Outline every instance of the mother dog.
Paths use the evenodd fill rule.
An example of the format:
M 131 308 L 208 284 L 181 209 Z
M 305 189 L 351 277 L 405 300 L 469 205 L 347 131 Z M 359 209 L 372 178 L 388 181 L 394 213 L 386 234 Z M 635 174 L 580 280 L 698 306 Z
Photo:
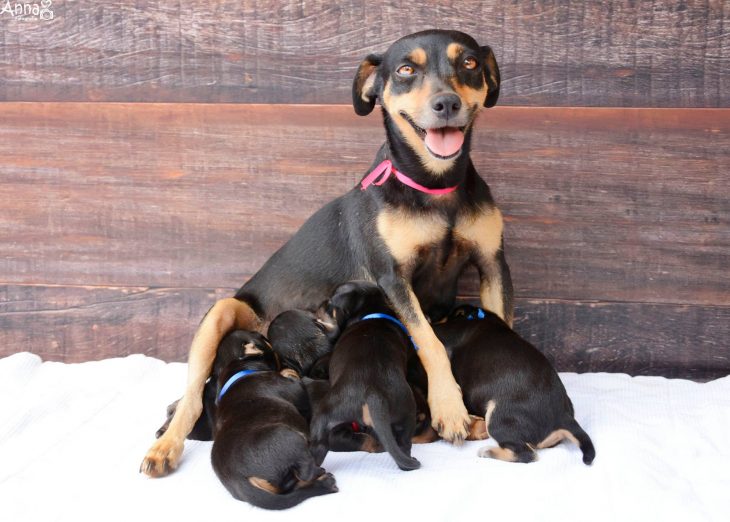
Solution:
M 428 376 L 428 400 L 435 430 L 446 440 L 459 441 L 466 437 L 469 418 L 459 388 L 452 375 L 446 351 L 428 323 L 445 317 L 455 302 L 458 276 L 469 262 L 475 264 L 481 277 L 481 304 L 511 324 L 512 314 L 512 284 L 502 248 L 503 220 L 484 181 L 478 175 L 469 157 L 472 127 L 480 108 L 495 106 L 499 93 L 500 77 L 493 51 L 462 32 L 431 30 L 407 36 L 393 43 L 384 55 L 368 55 L 360 65 L 353 84 L 353 103 L 357 115 L 369 115 L 378 99 L 382 106 L 387 139 L 359 186 L 324 206 L 305 222 L 299 231 L 232 297 L 218 301 L 205 316 L 191 345 L 186 391 L 167 430 L 150 449 L 142 462 L 141 471 L 151 476 L 162 476 L 177 467 L 186 437 L 201 413 L 203 388 L 222 337 L 232 329 L 264 330 L 268 321 L 287 308 L 314 308 L 327 298 L 335 287 L 349 280 L 363 279 L 379 283 L 412 336 Z

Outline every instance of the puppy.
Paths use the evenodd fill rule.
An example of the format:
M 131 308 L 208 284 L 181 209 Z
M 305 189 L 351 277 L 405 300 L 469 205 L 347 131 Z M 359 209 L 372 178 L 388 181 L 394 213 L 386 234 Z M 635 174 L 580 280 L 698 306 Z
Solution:
M 585 464 L 591 464 L 595 456 L 595 450 L 590 438 L 575 420 L 573 406 L 557 373 L 543 354 L 513 331 L 506 323 L 495 314 L 466 304 L 454 310 L 447 322 L 435 326 L 434 331 L 448 349 L 455 378 L 461 387 L 469 414 L 483 416 L 485 420 L 472 426 L 471 438 L 481 439 L 492 437 L 499 444 L 498 448 L 479 450 L 479 457 L 490 457 L 506 461 L 528 463 L 537 459 L 536 449 L 551 447 L 566 439 L 579 445 Z
M 350 282 L 338 287 L 327 305 L 345 326 L 333 350 L 329 364 L 330 388 L 314 406 L 310 429 L 313 453 L 318 464 L 322 462 L 328 450 L 328 434 L 337 426 L 354 422 L 373 430 L 382 446 L 388 451 L 402 471 L 420 468 L 418 460 L 410 456 L 411 444 L 416 425 L 416 401 L 406 378 L 409 351 L 413 351 L 413 344 L 404 327 L 394 318 L 382 318 L 392 312 L 380 288 L 371 282 Z M 363 319 L 373 313 L 382 314 L 381 318 Z
M 310 411 L 306 392 L 299 379 L 286 378 L 279 374 L 279 363 L 276 355 L 264 337 L 256 333 L 238 330 L 228 334 L 220 344 L 214 365 L 214 373 L 217 377 L 217 413 L 213 432 L 214 440 L 211 456 L 214 471 L 223 484 L 235 498 L 266 509 L 283 509 L 291 507 L 311 497 L 337 492 L 334 477 L 317 465 L 310 451 L 305 417 Z
M 281 313 L 269 324 L 268 337 L 285 368 L 293 369 L 300 376 L 308 375 L 317 361 L 330 353 L 333 345 L 339 333 L 339 328 L 336 319 L 332 317 L 323 304 L 315 313 L 303 310 L 289 310 Z

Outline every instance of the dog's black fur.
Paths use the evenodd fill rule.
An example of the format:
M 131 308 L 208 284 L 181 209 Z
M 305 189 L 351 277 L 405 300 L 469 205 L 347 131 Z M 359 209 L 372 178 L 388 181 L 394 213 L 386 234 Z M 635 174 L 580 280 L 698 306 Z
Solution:
M 231 494 L 236 498 L 266 509 L 283 509 L 291 507 L 311 497 L 337 492 L 334 477 L 316 464 L 309 448 L 307 417 L 310 409 L 306 390 L 298 379 L 286 378 L 279 374 L 279 363 L 275 352 L 260 334 L 243 331 L 235 331 L 225 337 L 219 348 L 213 372 L 217 375 L 218 394 L 229 377 L 242 370 L 258 370 L 234 383 L 218 401 L 211 460 L 216 474 Z
M 466 406 L 471 414 L 486 417 L 480 434 L 492 437 L 504 451 L 482 449 L 479 455 L 526 463 L 536 460 L 536 449 L 553 446 L 565 438 L 578 443 L 583 455 L 583 463 L 591 464 L 595 456 L 595 450 L 590 438 L 575 420 L 573 406 L 557 373 L 543 354 L 531 344 L 523 339 L 495 314 L 482 310 L 484 318 L 478 319 L 479 309 L 468 304 L 455 309 L 447 322 L 435 326 L 434 330 L 444 343 L 450 355 L 454 374 L 463 391 Z M 494 408 L 489 406 L 491 400 Z
M 406 378 L 408 351 L 413 349 L 410 339 L 399 326 L 386 319 L 357 320 L 363 316 L 372 313 L 393 313 L 379 287 L 366 281 L 341 285 L 330 300 L 330 306 L 338 310 L 336 315 L 349 323 L 342 332 L 333 350 L 329 366 L 330 388 L 319 401 L 314 404 L 310 429 L 313 453 L 319 464 L 324 458 L 328 449 L 328 434 L 337 426 L 354 421 L 360 425 L 371 427 L 382 445 L 391 455 L 402 470 L 412 470 L 420 467 L 419 461 L 409 455 L 416 424 L 416 402 Z
M 512 286 L 501 243 L 503 220 L 486 183 L 479 176 L 469 156 L 473 125 L 480 108 L 494 106 L 499 95 L 499 70 L 492 50 L 459 31 L 430 30 L 409 35 L 393 43 L 384 55 L 370 55 L 363 60 L 353 82 L 353 103 L 357 114 L 368 114 L 380 100 L 386 132 L 386 142 L 376 154 L 368 172 L 386 159 L 415 182 L 432 189 L 456 186 L 454 193 L 435 196 L 418 191 L 393 179 L 363 191 L 359 185 L 314 213 L 234 296 L 217 302 L 202 321 L 191 347 L 187 389 L 167 432 L 149 450 L 140 469 L 151 476 L 161 476 L 177 466 L 185 438 L 202 409 L 201 396 L 216 346 L 227 332 L 237 328 L 262 331 L 273 317 L 288 309 L 315 309 L 339 285 L 354 279 L 366 279 L 381 285 L 398 317 L 405 323 L 420 348 L 418 354 L 428 371 L 428 399 L 434 426 L 445 439 L 456 442 L 464 438 L 469 419 L 443 347 L 428 323 L 446 316 L 455 303 L 458 276 L 468 264 L 475 264 L 480 274 L 482 304 L 512 322 Z M 447 158 L 430 153 L 424 137 L 450 134 L 464 138 L 459 150 Z M 404 66 L 412 68 L 412 74 L 404 75 Z

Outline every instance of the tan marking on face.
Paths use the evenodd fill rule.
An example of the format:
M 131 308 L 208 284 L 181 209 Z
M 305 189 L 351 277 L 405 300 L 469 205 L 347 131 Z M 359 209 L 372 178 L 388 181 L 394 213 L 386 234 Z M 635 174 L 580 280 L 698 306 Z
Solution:
M 300 376 L 296 370 L 288 368 L 284 368 L 286 369 L 281 370 L 280 375 L 281 375 L 286 378 L 297 380 L 299 380 Z
M 435 213 L 415 213 L 399 210 L 384 210 L 379 213 L 376 224 L 378 232 L 398 265 L 405 268 L 413 262 L 417 256 L 420 248 L 430 246 L 442 241 L 448 231 L 448 226 L 445 220 Z
M 372 418 L 369 410 L 369 406 L 365 403 L 362 408 L 362 412 L 363 424 L 367 426 L 372 427 L 373 425 Z
M 463 50 L 463 46 L 457 43 L 453 42 L 447 46 L 447 57 L 454 63 L 460 55 Z
M 500 249 L 503 230 L 503 218 L 501 212 L 495 206 L 470 215 L 462 217 L 454 229 L 454 233 L 457 238 L 468 243 L 478 252 L 482 266 L 479 270 L 482 274 L 480 289 L 480 297 L 482 306 L 497 315 L 504 320 L 505 316 L 501 275 L 500 269 L 495 256 Z
M 566 439 L 579 446 L 579 442 L 572 433 L 565 429 L 559 429 L 552 432 L 542 441 L 536 447 L 540 449 L 553 447 L 558 444 L 562 441 Z
M 428 82 L 401 95 L 392 95 L 392 80 L 388 80 L 384 90 L 382 104 L 390 116 L 409 147 L 416 152 L 422 165 L 435 175 L 441 174 L 451 168 L 456 158 L 445 160 L 437 159 L 429 153 L 423 140 L 411 125 L 400 113 L 404 112 L 416 123 L 419 119 L 417 115 L 427 107 L 429 99 L 434 91 L 433 86 Z
M 485 425 L 485 432 L 488 438 L 492 436 L 489 433 L 489 425 L 491 421 L 491 418 L 495 410 L 497 405 L 496 401 L 492 399 L 488 401 L 487 406 L 485 413 L 484 419 Z
M 245 355 L 259 355 L 263 353 L 263 351 L 259 348 L 252 342 L 248 342 L 243 346 Z
M 422 48 L 415 48 L 406 58 L 413 63 L 420 66 L 424 66 L 427 61 L 427 56 L 426 51 Z
M 476 115 L 482 108 L 488 94 L 488 87 L 485 81 L 480 89 L 475 89 L 469 86 L 462 84 L 454 77 L 450 82 L 451 86 L 461 99 L 463 105 L 465 105 L 475 112 L 472 121 L 476 116 Z
M 488 438 L 485 419 L 474 415 L 470 415 L 471 423 L 467 440 L 484 440 Z

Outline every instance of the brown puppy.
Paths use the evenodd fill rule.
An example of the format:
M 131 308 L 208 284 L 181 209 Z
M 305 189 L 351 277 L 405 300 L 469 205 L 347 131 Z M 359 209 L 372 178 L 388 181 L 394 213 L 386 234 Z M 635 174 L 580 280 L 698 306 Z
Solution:
M 398 317 L 406 326 L 419 347 L 418 355 L 428 375 L 428 399 L 433 425 L 447 441 L 460 441 L 465 437 L 470 420 L 443 346 L 428 323 L 444 317 L 454 305 L 458 277 L 467 264 L 475 263 L 481 278 L 481 304 L 510 323 L 512 318 L 512 286 L 502 247 L 502 217 L 485 182 L 480 178 L 469 157 L 472 128 L 480 108 L 495 106 L 499 93 L 499 72 L 493 51 L 462 32 L 434 30 L 417 33 L 397 40 L 383 55 L 370 55 L 361 63 L 353 83 L 353 103 L 357 114 L 368 114 L 380 100 L 387 138 L 361 183 L 314 214 L 233 297 L 216 302 L 201 323 L 190 350 L 187 387 L 167 430 L 152 446 L 142 462 L 141 471 L 151 476 L 160 476 L 177 467 L 185 439 L 202 412 L 202 394 L 220 339 L 233 328 L 264 331 L 267 322 L 286 309 L 314 309 L 345 281 L 363 278 L 381 285 Z

